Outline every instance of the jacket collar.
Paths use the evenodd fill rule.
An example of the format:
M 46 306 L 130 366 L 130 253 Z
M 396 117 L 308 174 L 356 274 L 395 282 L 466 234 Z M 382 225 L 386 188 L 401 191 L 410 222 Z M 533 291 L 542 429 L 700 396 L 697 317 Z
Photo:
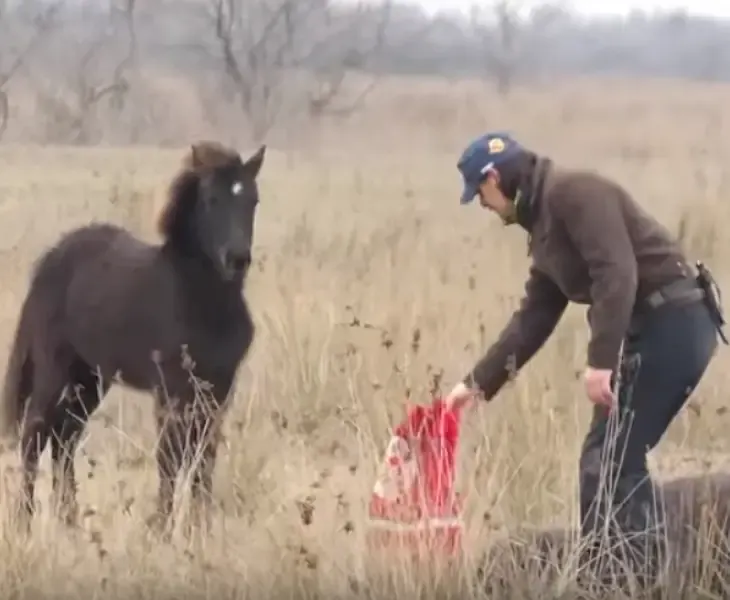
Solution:
M 553 165 L 552 160 L 546 157 L 538 157 L 533 167 L 525 176 L 524 181 L 520 184 L 515 202 L 516 204 L 516 221 L 528 234 L 532 233 L 533 227 L 539 215 L 540 209 L 545 191 L 546 182 L 552 171 Z

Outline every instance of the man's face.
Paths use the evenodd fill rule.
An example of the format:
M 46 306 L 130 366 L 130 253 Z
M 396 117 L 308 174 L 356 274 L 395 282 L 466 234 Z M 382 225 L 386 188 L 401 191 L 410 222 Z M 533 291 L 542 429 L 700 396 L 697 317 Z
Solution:
M 506 224 L 510 224 L 514 222 L 515 216 L 515 208 L 514 203 L 507 198 L 498 187 L 499 175 L 497 171 L 491 171 L 487 177 L 481 184 L 479 188 L 479 197 L 481 206 L 495 212 L 502 220 Z

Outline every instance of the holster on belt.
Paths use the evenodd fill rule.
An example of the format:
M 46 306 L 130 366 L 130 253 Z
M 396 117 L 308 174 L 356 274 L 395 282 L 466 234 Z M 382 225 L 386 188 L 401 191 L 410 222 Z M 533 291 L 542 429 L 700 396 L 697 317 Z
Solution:
M 697 271 L 696 281 L 705 294 L 703 299 L 711 314 L 715 322 L 720 336 L 724 343 L 728 346 L 728 341 L 724 333 L 723 328 L 726 322 L 724 318 L 722 303 L 722 296 L 720 288 L 709 270 L 701 261 L 697 261 L 696 265 Z

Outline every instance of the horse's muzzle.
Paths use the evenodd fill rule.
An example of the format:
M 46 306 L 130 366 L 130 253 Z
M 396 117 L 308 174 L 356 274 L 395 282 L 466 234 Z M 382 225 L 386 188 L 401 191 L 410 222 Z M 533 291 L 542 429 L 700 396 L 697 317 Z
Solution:
M 227 251 L 223 257 L 223 261 L 225 270 L 233 275 L 245 275 L 250 267 L 252 260 L 251 251 L 237 252 Z

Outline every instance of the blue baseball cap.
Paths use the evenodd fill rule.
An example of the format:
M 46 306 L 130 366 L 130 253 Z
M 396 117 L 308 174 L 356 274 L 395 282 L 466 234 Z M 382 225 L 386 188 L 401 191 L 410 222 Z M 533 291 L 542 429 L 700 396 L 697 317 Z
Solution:
M 464 188 L 461 198 L 461 205 L 470 204 L 478 193 L 479 187 L 489 169 L 497 166 L 520 152 L 523 148 L 507 134 L 495 132 L 485 134 L 474 140 L 465 148 L 456 166 L 462 175 L 464 183 Z

